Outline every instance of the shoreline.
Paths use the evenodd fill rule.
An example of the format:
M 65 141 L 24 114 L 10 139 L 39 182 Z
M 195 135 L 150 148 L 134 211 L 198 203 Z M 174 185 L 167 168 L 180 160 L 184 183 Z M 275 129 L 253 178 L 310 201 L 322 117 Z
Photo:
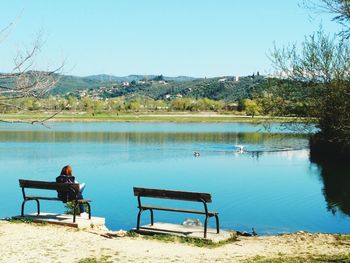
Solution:
M 260 116 L 256 116 L 253 118 L 250 116 L 233 114 L 209 112 L 198 112 L 194 113 L 190 112 L 161 112 L 153 113 L 155 112 L 125 113 L 91 113 L 77 112 L 75 113 L 61 113 L 52 117 L 54 113 L 35 113 L 25 114 L 21 113 L 15 114 L 0 114 L 0 120 L 4 122 L 39 122 L 44 120 L 47 122 L 168 122 L 191 123 L 230 123 L 234 122 L 249 123 L 271 123 L 302 122 L 302 119 L 297 119 L 293 117 L 282 117 Z
M 61 226 L 42 224 L 11 222 L 0 220 L 0 251 L 2 255 L 0 262 L 87 262 L 96 263 L 119 262 L 192 262 L 262 262 L 321 262 L 313 259 L 318 258 L 330 260 L 324 262 L 345 262 L 336 259 L 343 259 L 350 260 L 349 250 L 350 246 L 350 235 L 299 232 L 274 236 L 264 236 L 246 237 L 238 236 L 237 240 L 216 247 L 200 246 L 184 242 L 152 238 L 135 235 L 118 235 L 121 231 L 115 231 L 110 235 L 107 230 L 90 228 L 82 230 Z

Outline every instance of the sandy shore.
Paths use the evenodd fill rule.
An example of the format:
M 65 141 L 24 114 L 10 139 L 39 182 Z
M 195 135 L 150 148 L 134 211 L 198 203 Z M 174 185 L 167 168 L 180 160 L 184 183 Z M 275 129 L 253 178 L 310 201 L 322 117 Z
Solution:
M 337 235 L 300 233 L 277 236 L 251 237 L 239 237 L 238 241 L 216 248 L 202 248 L 187 244 L 175 243 L 168 243 L 156 240 L 147 240 L 141 237 L 120 237 L 106 238 L 104 230 L 79 230 L 68 227 L 22 223 L 12 223 L 5 221 L 0 221 L 0 262 L 78 262 L 82 259 L 89 258 L 107 258 L 111 262 L 200 262 L 241 262 L 259 256 L 271 258 L 276 257 L 319 255 L 344 255 L 350 252 L 350 238 L 340 239 Z

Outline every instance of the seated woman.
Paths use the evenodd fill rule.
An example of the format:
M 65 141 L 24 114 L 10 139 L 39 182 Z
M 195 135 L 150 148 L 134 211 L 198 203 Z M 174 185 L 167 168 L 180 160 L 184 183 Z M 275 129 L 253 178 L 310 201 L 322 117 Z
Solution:
M 72 169 L 70 165 L 67 165 L 63 167 L 59 176 L 57 177 L 56 178 L 56 182 L 59 183 L 73 183 L 78 184 L 79 182 L 75 180 L 75 178 L 76 177 L 72 176 Z M 69 195 L 69 192 L 68 194 L 65 192 L 58 192 L 58 198 L 59 198 L 64 202 L 66 202 L 70 200 L 71 199 Z M 81 183 L 83 184 L 79 184 L 80 192 L 79 190 L 78 198 L 80 199 L 84 199 L 82 193 L 85 187 L 85 183 Z M 87 213 L 85 211 L 84 205 L 81 203 L 79 203 L 80 216 L 81 215 L 86 215 Z

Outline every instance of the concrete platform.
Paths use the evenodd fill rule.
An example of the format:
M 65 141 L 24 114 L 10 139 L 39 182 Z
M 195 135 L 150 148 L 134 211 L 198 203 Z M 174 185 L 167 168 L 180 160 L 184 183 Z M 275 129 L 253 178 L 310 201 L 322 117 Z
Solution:
M 147 225 L 141 226 L 139 231 L 136 232 L 147 235 L 162 234 L 166 234 L 178 236 L 196 238 L 200 239 L 204 239 L 204 226 L 192 226 L 164 223 L 156 222 L 152 225 Z M 207 236 L 206 240 L 210 240 L 215 243 L 226 240 L 230 239 L 235 232 L 234 231 L 220 230 L 219 234 L 216 233 L 216 229 L 208 228 L 207 231 Z M 132 230 L 136 231 L 136 227 Z
M 77 222 L 73 223 L 73 215 L 64 214 L 42 213 L 38 216 L 34 213 L 35 214 L 28 214 L 24 215 L 24 217 L 33 220 L 34 223 L 47 223 L 61 225 L 78 228 L 89 228 L 93 226 L 96 227 L 105 225 L 105 218 L 97 217 L 91 217 L 90 221 L 88 218 L 83 218 L 79 216 L 76 216 L 76 221 Z M 24 218 L 20 216 L 15 216 L 12 218 L 17 219 L 21 219 Z

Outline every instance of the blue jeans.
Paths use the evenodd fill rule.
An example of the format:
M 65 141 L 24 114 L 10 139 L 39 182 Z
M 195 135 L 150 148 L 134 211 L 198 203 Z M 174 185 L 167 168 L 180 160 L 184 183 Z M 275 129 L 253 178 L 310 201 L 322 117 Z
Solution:
M 85 209 L 83 203 L 78 203 L 79 207 L 80 213 L 84 213 L 85 211 Z M 78 199 L 84 199 L 82 193 L 79 193 L 78 195 Z
M 84 199 L 82 193 L 84 191 L 85 187 L 85 183 L 83 184 L 79 184 L 80 186 L 80 191 L 78 195 L 79 200 L 80 199 Z M 79 207 L 80 213 L 84 213 L 85 211 L 84 205 L 81 203 L 79 203 Z

